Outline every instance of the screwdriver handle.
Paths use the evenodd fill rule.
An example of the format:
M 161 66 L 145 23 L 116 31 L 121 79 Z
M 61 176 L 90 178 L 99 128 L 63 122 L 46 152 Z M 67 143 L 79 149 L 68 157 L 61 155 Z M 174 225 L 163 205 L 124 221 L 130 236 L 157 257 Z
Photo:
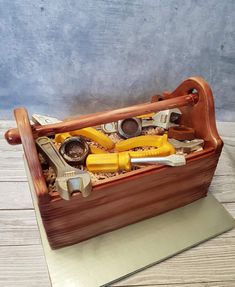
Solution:
M 179 155 L 173 154 L 168 156 L 160 157 L 148 157 L 136 158 L 132 158 L 129 152 L 120 152 L 122 153 L 99 154 L 95 154 L 87 156 L 86 165 L 87 169 L 92 172 L 116 172 L 120 170 L 131 171 L 132 164 L 145 163 L 155 163 L 162 164 L 170 166 L 179 166 L 187 164 L 185 158 L 183 155 Z
M 89 154 L 86 160 L 86 166 L 88 170 L 88 171 L 95 172 L 116 172 L 120 170 L 124 170 L 129 171 L 131 170 L 131 160 L 130 155 L 126 152 L 121 153 L 98 154 Z

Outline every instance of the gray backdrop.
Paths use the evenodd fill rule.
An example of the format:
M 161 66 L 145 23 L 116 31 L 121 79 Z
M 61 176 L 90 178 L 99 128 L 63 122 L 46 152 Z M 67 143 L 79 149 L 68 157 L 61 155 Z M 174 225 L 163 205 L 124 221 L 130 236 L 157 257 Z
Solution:
M 210 84 L 214 92 L 216 106 L 217 120 L 235 121 L 235 84 L 234 80 L 235 66 L 235 1 L 192 0 L 188 1 L 128 0 L 119 1 L 113 0 L 37 0 L 0 0 L 0 108 L 1 118 L 12 118 L 12 108 L 18 106 L 25 106 L 32 112 L 51 114 L 61 118 L 71 114 L 92 112 L 147 101 L 152 94 L 173 89 L 184 79 L 193 75 L 202 75 Z

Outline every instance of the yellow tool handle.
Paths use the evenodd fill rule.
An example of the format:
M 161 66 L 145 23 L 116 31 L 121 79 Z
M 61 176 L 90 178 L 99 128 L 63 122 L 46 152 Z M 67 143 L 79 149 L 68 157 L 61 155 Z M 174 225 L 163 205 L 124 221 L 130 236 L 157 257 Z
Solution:
M 96 142 L 106 149 L 109 150 L 113 148 L 114 148 L 114 144 L 110 138 L 101 132 L 91 127 L 87 127 L 89 128 L 85 128 L 78 130 L 72 131 L 68 133 L 66 133 L 56 134 L 55 139 L 56 142 L 60 142 L 64 141 L 67 137 L 72 136 L 83 136 L 92 140 Z
M 56 134 L 55 137 L 55 142 L 60 143 L 62 143 L 66 138 L 71 137 L 70 133 L 59 133 L 61 134 Z
M 131 169 L 131 158 L 155 157 L 164 156 L 168 156 L 176 152 L 172 145 L 168 143 L 163 146 L 159 148 L 150 150 L 142 151 L 129 151 L 117 153 L 95 154 L 88 155 L 87 159 L 86 160 L 86 166 L 89 171 L 94 172 L 115 172 L 119 170 L 123 170 L 130 171 Z
M 127 151 L 128 154 L 133 158 L 151 157 L 166 156 L 170 155 L 175 153 L 175 148 L 169 142 L 158 148 L 149 150 L 139 151 Z
M 88 171 L 95 172 L 115 172 L 119 170 L 123 170 L 130 171 L 131 169 L 131 159 L 130 155 L 127 152 L 123 153 L 119 153 L 99 154 L 89 154 L 86 160 L 86 166 Z
M 125 151 L 138 147 L 150 146 L 155 147 L 159 147 L 167 143 L 167 135 L 165 134 L 161 136 L 159 135 L 146 135 L 135 137 L 125 140 L 118 142 L 115 146 L 115 150 L 120 152 L 121 151 Z

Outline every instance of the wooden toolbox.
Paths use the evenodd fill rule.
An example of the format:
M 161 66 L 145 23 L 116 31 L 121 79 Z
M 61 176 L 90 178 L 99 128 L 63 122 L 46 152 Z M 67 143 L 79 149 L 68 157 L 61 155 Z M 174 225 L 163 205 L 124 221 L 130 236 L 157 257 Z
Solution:
M 164 93 L 162 101 L 146 103 L 134 106 L 82 116 L 55 124 L 43 126 L 30 124 L 27 112 L 24 108 L 16 108 L 14 112 L 18 128 L 7 131 L 5 137 L 10 144 L 17 144 L 22 143 L 29 170 L 42 219 L 50 246 L 54 249 L 80 242 L 87 239 L 98 235 L 185 205 L 207 195 L 208 188 L 211 182 L 223 145 L 216 128 L 213 97 L 210 87 L 202 78 L 193 77 L 184 81 L 171 93 Z M 91 195 L 85 198 L 79 193 L 73 195 L 71 199 L 67 201 L 59 197 L 56 193 L 52 196 L 48 194 L 48 190 L 39 160 L 35 144 L 35 138 L 46 135 L 50 136 L 60 133 L 98 125 L 153 112 L 164 110 L 178 107 L 182 113 L 181 124 L 191 127 L 195 130 L 196 137 L 203 139 L 205 143 L 202 151 L 189 154 L 186 158 L 186 166 L 172 167 L 161 165 L 151 165 L 106 179 L 93 185 Z

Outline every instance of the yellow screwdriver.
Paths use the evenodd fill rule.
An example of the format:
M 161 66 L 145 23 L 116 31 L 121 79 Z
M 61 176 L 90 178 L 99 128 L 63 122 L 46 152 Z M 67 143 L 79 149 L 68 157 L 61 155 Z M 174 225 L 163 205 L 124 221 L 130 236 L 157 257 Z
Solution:
M 128 152 L 119 152 L 121 153 L 98 154 L 91 154 L 87 156 L 86 162 L 86 166 L 88 171 L 95 172 L 116 172 L 120 170 L 130 171 L 133 163 L 155 163 L 167 165 L 172 166 L 176 166 L 185 165 L 186 161 L 184 155 L 179 155 L 173 154 L 168 156 L 162 157 L 148 157 L 136 158 L 132 158 Z

